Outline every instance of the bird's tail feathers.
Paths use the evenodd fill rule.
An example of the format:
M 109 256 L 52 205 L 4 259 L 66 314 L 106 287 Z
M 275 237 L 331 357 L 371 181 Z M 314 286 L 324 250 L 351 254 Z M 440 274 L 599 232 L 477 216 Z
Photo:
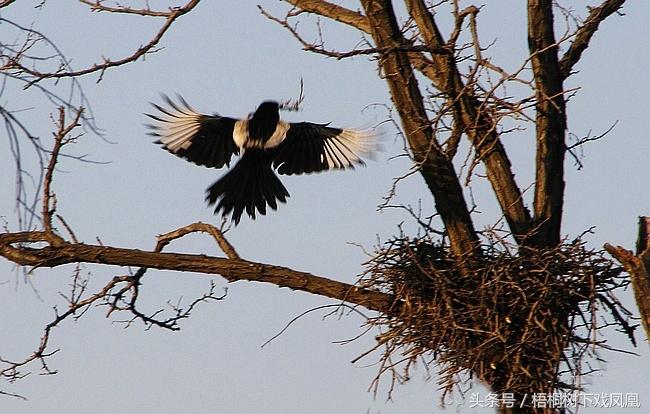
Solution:
M 277 201 L 284 203 L 290 195 L 271 167 L 271 163 L 265 159 L 265 155 L 262 151 L 248 150 L 232 169 L 207 189 L 206 199 L 210 205 L 216 204 L 215 214 L 221 211 L 224 216 L 230 214 L 234 223 L 238 224 L 244 211 L 255 220 L 256 211 L 262 215 L 266 215 L 266 205 L 270 206 L 273 210 L 277 210 Z

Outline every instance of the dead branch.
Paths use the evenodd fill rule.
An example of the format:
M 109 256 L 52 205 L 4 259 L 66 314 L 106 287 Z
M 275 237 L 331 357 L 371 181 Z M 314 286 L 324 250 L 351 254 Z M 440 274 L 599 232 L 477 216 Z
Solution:
M 294 99 L 287 99 L 280 102 L 280 108 L 285 111 L 296 112 L 301 111 L 301 106 L 305 98 L 304 93 L 304 85 L 302 77 L 300 80 L 300 89 L 298 97 Z
M 575 33 L 575 37 L 569 48 L 562 57 L 559 63 L 562 76 L 565 79 L 571 75 L 573 67 L 577 64 L 581 57 L 583 52 L 587 49 L 592 38 L 598 29 L 600 24 L 608 17 L 613 14 L 618 12 L 625 2 L 625 0 L 605 0 L 600 6 L 590 8 L 588 16 Z
M 370 32 L 370 25 L 366 17 L 360 13 L 336 4 L 321 0 L 283 0 L 295 7 L 308 13 L 314 13 L 351 26 L 369 34 Z
M 279 286 L 320 295 L 360 305 L 369 309 L 389 313 L 394 303 L 390 296 L 341 282 L 279 266 L 258 263 L 240 259 L 227 259 L 204 255 L 172 253 L 162 253 L 97 245 L 74 243 L 63 243 L 57 246 L 48 246 L 40 248 L 28 247 L 26 243 L 48 242 L 45 233 L 41 232 L 0 233 L 0 255 L 13 262 L 22 266 L 32 266 L 36 268 L 55 267 L 72 263 L 93 263 L 109 265 L 137 267 L 221 275 L 229 282 L 244 280 L 269 283 Z
M 50 243 L 55 244 L 63 242 L 62 238 L 54 233 L 52 229 L 52 216 L 56 210 L 55 204 L 50 202 L 54 196 L 51 190 L 51 186 L 55 167 L 59 157 L 61 148 L 73 139 L 67 137 L 73 129 L 79 126 L 79 122 L 83 112 L 83 108 L 80 108 L 76 113 L 73 120 L 68 124 L 66 124 L 64 107 L 59 107 L 59 112 L 57 128 L 58 128 L 54 138 L 54 146 L 51 152 L 50 160 L 46 169 L 43 188 L 42 217 L 44 232 Z
M 215 240 L 223 252 L 231 259 L 240 259 L 239 255 L 221 231 L 212 225 L 200 222 L 197 222 L 159 236 L 155 251 L 159 252 L 168 244 L 173 240 L 177 239 L 193 232 L 203 232 L 211 235 Z
M 407 55 L 414 67 L 430 79 L 439 90 L 447 92 L 450 103 L 448 107 L 453 108 L 456 125 L 457 137 L 463 132 L 467 133 L 476 148 L 480 159 L 485 163 L 489 178 L 501 207 L 516 238 L 528 232 L 531 220 L 529 212 L 524 205 L 522 195 L 514 179 L 509 160 L 494 128 L 495 124 L 484 111 L 476 110 L 481 104 L 475 99 L 470 98 L 460 78 L 459 72 L 449 51 L 452 46 L 443 41 L 424 2 L 419 0 L 406 2 L 412 10 L 412 17 L 418 22 L 425 41 L 426 51 L 433 53 L 433 61 L 425 57 L 423 53 L 416 52 L 414 46 L 407 44 Z M 321 1 L 288 1 L 298 9 L 321 15 L 336 20 L 343 18 L 345 22 L 366 33 L 371 33 L 370 28 L 367 24 L 368 17 L 345 9 L 341 10 L 337 7 L 330 7 L 329 3 Z M 295 29 L 284 22 L 280 23 L 291 31 L 308 50 L 316 51 L 314 46 L 300 38 Z M 334 57 L 345 57 L 349 55 L 337 52 L 318 50 L 317 53 L 321 53 Z M 460 21 L 467 14 L 476 13 L 475 9 L 468 8 L 460 14 Z M 350 55 L 358 54 L 355 50 Z M 378 47 L 377 53 L 383 51 Z M 394 50 L 382 50 L 386 52 Z
M 164 12 L 158 12 L 148 11 L 145 9 L 137 10 L 121 7 L 116 9 L 99 5 L 96 3 L 79 0 L 83 3 L 92 5 L 93 10 L 112 12 L 131 13 L 139 14 L 144 16 L 165 17 L 165 21 L 158 31 L 151 39 L 148 43 L 140 47 L 130 55 L 119 59 L 113 59 L 105 58 L 102 63 L 96 63 L 84 69 L 78 70 L 61 70 L 53 72 L 42 72 L 23 65 L 18 59 L 12 58 L 6 66 L 6 70 L 10 68 L 19 70 L 34 77 L 27 85 L 28 87 L 45 79 L 77 78 L 86 75 L 94 73 L 99 73 L 100 75 L 96 82 L 102 81 L 104 72 L 108 69 L 121 66 L 135 61 L 153 50 L 177 19 L 193 10 L 201 0 L 191 0 L 183 6 L 172 8 L 168 11 Z
M 11 153 L 15 163 L 15 193 L 15 207 L 17 212 L 18 224 L 20 229 L 31 228 L 39 200 L 40 188 L 42 184 L 45 172 L 45 151 L 38 141 L 37 137 L 33 136 L 24 124 L 13 114 L 0 105 L 0 114 L 4 120 L 5 128 L 7 132 Z M 34 178 L 37 187 L 32 197 L 29 197 L 25 186 L 26 177 L 30 176 L 23 165 L 22 156 L 22 145 L 23 140 L 32 144 L 37 160 L 37 171 Z
M 324 48 L 322 42 L 316 43 L 308 41 L 299 33 L 295 25 L 291 25 L 288 19 L 296 16 L 296 13 L 288 12 L 286 18 L 281 18 L 274 16 L 262 7 L 258 5 L 261 14 L 270 20 L 276 22 L 287 30 L 302 46 L 303 50 L 339 60 L 357 56 L 368 55 L 374 55 L 400 51 L 407 52 L 425 52 L 443 54 L 450 54 L 449 49 L 441 47 L 435 49 L 425 45 L 409 45 L 407 44 L 381 48 L 374 47 L 370 47 L 362 49 L 355 49 L 343 52 Z
M 77 0 L 81 3 L 88 5 L 93 12 L 104 12 L 120 14 L 134 14 L 143 16 L 158 17 L 163 17 L 168 18 L 174 9 L 178 9 L 183 7 L 172 7 L 164 11 L 158 11 L 152 10 L 147 3 L 147 7 L 138 9 L 126 6 L 113 7 L 104 5 L 102 0 L 91 1 L 89 0 Z
M 641 318 L 647 338 L 650 338 L 650 271 L 650 239 L 648 236 L 650 233 L 650 217 L 639 217 L 639 232 L 636 255 L 632 252 L 620 246 L 614 246 L 608 243 L 605 244 L 604 249 L 609 253 L 622 265 L 630 276 L 635 297 L 641 316 Z
M 577 169 L 582 169 L 583 165 L 581 158 L 581 153 L 577 153 L 576 150 L 577 149 L 581 150 L 583 145 L 587 143 L 597 141 L 603 138 L 611 132 L 615 128 L 619 121 L 615 121 L 609 128 L 602 133 L 597 135 L 592 135 L 591 131 L 588 132 L 587 135 L 580 138 L 577 138 L 575 142 L 570 145 L 566 148 L 567 152 L 572 156 L 577 166 Z M 575 137 L 575 134 L 570 134 L 569 137 Z

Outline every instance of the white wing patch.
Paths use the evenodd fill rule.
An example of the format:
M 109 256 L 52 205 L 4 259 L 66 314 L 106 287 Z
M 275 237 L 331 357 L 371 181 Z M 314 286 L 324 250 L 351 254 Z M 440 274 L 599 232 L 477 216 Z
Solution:
M 195 111 L 184 102 L 185 108 L 180 107 L 176 105 L 172 105 L 172 109 L 167 109 L 154 105 L 157 109 L 165 115 L 165 117 L 154 117 L 159 123 L 153 126 L 160 138 L 160 142 L 164 145 L 164 147 L 173 153 L 175 153 L 182 149 L 188 149 L 192 144 L 191 140 L 201 127 L 201 120 L 205 116 Z
M 324 141 L 324 150 L 321 156 L 321 162 L 325 163 L 328 169 L 340 169 L 349 167 L 356 163 L 364 165 L 364 163 L 360 156 L 369 156 L 375 151 L 376 147 L 374 134 L 369 131 L 349 129 L 343 129 L 341 133 Z
M 248 148 L 262 148 L 267 149 L 277 147 L 286 137 L 286 133 L 290 126 L 287 122 L 280 120 L 278 123 L 274 132 L 265 143 L 260 140 L 255 140 L 250 138 L 248 131 L 249 118 L 244 120 L 239 120 L 234 124 L 233 137 L 235 143 L 238 147 L 243 149 Z
M 237 147 L 243 149 L 248 140 L 248 119 L 244 119 L 240 120 L 236 120 L 233 131 L 233 139 Z
M 277 125 L 275 130 L 273 134 L 265 144 L 265 148 L 272 148 L 276 147 L 286 138 L 286 134 L 290 126 L 287 122 L 280 120 Z

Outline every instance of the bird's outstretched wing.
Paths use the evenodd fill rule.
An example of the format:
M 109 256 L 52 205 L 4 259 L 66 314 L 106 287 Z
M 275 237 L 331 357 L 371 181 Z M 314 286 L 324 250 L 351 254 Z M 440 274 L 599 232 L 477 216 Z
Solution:
M 375 147 L 374 135 L 368 131 L 330 127 L 326 124 L 318 124 L 306 122 L 291 123 L 286 133 L 286 137 L 277 148 L 273 164 L 279 174 L 287 175 L 309 173 L 332 169 L 354 168 L 354 164 L 365 165 L 361 157 L 369 155 L 374 151 Z
M 220 168 L 229 164 L 233 154 L 237 154 L 239 150 L 233 139 L 233 131 L 236 119 L 215 115 L 211 116 L 202 114 L 194 110 L 182 97 L 178 97 L 180 104 L 175 103 L 169 97 L 162 95 L 169 108 L 151 104 L 161 113 L 156 115 L 145 114 L 156 122 L 146 125 L 152 130 L 149 134 L 159 138 L 155 143 L 162 145 L 164 149 L 178 156 L 186 159 L 198 165 L 209 167 Z

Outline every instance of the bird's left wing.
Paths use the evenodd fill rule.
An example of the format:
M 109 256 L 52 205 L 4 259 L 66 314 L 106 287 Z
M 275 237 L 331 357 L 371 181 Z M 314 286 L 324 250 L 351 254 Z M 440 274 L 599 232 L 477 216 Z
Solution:
M 354 164 L 365 165 L 361 157 L 369 155 L 374 151 L 375 147 L 374 135 L 368 131 L 330 127 L 326 124 L 318 124 L 306 122 L 300 123 L 290 123 L 289 128 L 286 133 L 286 138 L 278 145 L 274 159 L 274 167 L 277 168 L 278 173 L 287 175 L 309 173 L 332 169 L 354 168 Z
M 233 154 L 237 154 L 239 150 L 233 139 L 233 131 L 236 119 L 214 115 L 210 116 L 199 113 L 189 106 L 183 98 L 179 96 L 180 104 L 175 103 L 168 96 L 163 96 L 168 108 L 153 104 L 153 106 L 161 113 L 157 115 L 145 114 L 156 122 L 147 125 L 151 130 L 150 135 L 158 137 L 157 143 L 170 152 L 196 164 L 208 167 L 219 168 L 229 164 Z

